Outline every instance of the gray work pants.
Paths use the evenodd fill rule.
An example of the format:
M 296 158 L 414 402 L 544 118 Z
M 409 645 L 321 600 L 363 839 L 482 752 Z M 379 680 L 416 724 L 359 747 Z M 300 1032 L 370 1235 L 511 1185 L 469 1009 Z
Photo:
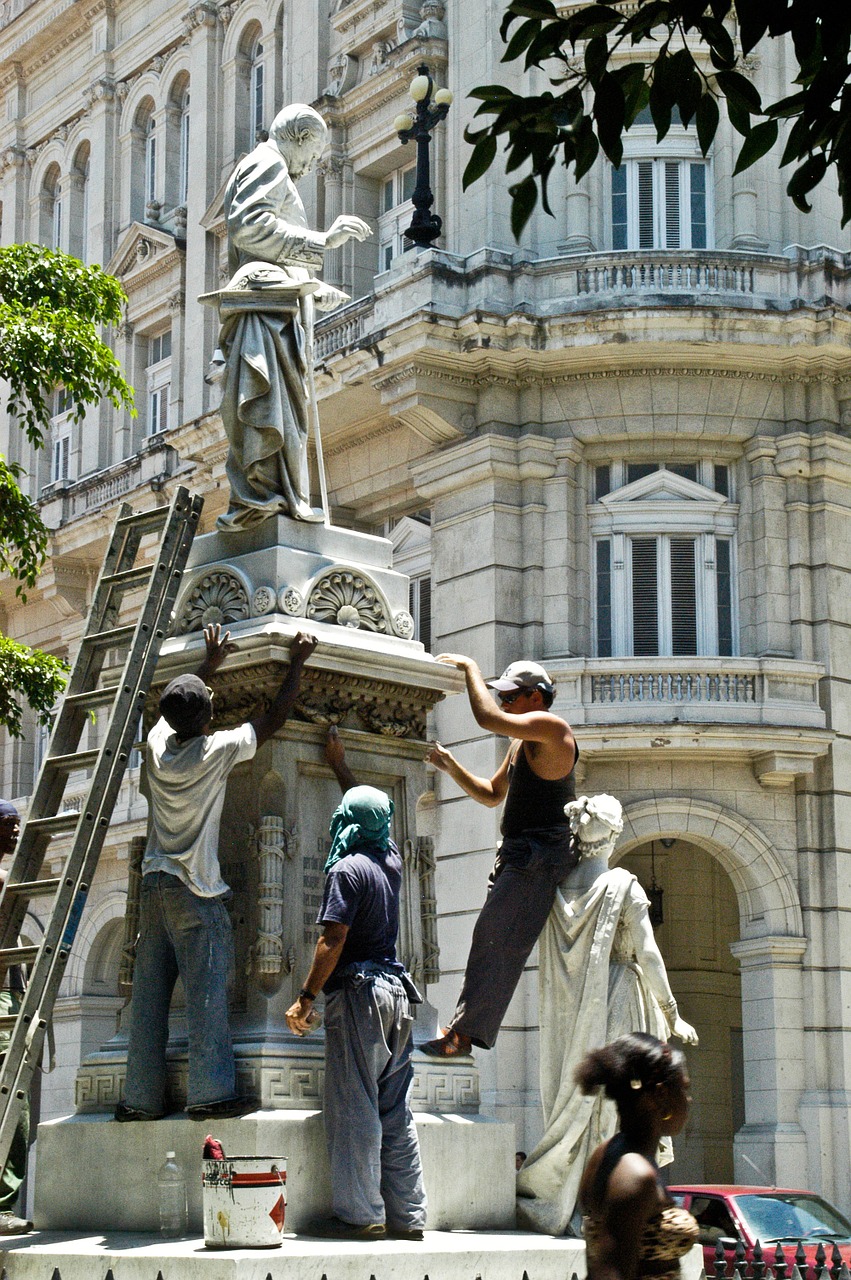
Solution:
M 399 978 L 365 965 L 362 971 L 346 976 L 344 987 L 327 995 L 325 1010 L 326 1050 L 324 1121 L 330 1162 L 334 1215 L 356 1226 L 385 1222 L 393 1228 L 424 1228 L 427 1204 L 423 1182 L 419 1146 L 409 1101 L 412 1084 L 412 1019 L 409 1001 Z
M 554 900 L 557 886 L 578 861 L 568 828 L 529 831 L 518 837 L 506 837 L 502 842 L 489 883 L 488 895 L 475 925 L 463 984 L 450 1029 L 467 1036 L 477 1047 L 489 1049 L 494 1045 L 502 1022 L 527 960 L 542 930 Z

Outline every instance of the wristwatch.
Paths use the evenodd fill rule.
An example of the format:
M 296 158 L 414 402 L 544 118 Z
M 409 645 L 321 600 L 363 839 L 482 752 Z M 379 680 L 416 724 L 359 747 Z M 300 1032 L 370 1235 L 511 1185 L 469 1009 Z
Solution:
M 316 998 L 315 994 L 308 990 L 307 988 L 303 987 L 298 994 L 298 999 L 305 999 L 315 1003 Z

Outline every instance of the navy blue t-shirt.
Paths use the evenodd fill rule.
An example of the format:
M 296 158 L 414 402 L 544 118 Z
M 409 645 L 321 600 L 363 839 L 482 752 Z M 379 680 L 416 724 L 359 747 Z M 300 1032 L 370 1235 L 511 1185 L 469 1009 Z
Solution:
M 316 922 L 320 924 L 334 922 L 348 925 L 349 929 L 338 964 L 323 988 L 327 991 L 335 989 L 334 975 L 353 961 L 365 960 L 396 965 L 396 945 L 399 923 L 399 902 L 402 872 L 402 862 L 395 845 L 391 842 L 389 851 L 363 848 L 347 855 L 335 864 L 327 874 L 321 908 Z

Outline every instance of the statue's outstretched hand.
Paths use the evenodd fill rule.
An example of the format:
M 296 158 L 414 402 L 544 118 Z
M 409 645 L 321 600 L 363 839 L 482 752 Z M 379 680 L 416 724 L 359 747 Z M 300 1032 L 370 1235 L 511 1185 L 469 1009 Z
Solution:
M 336 248 L 351 239 L 362 241 L 372 235 L 372 230 L 364 220 L 354 215 L 348 214 L 341 214 L 335 220 L 331 227 L 325 234 L 325 248 Z
M 671 1033 L 681 1039 L 684 1043 L 692 1045 L 697 1045 L 699 1041 L 698 1035 L 694 1027 L 678 1015 Z

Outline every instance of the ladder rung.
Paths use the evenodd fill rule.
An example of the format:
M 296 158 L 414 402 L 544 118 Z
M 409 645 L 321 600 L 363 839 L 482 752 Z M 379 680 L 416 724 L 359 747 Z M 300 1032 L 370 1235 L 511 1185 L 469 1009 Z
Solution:
M 112 574 L 102 578 L 101 586 L 129 588 L 146 585 L 151 577 L 154 566 L 147 565 L 139 568 L 133 568 Z
M 73 771 L 92 768 L 98 760 L 99 754 L 99 749 L 93 749 L 52 757 L 48 757 L 46 763 L 61 772 L 69 773 Z
M 23 897 L 28 899 L 49 894 L 55 892 L 63 882 L 62 877 L 57 877 L 13 883 L 6 882 L 6 893 Z
M 50 835 L 62 834 L 75 829 L 81 816 L 79 810 L 68 810 L 58 814 L 37 818 L 27 818 L 26 827 L 38 833 L 44 833 Z
M 93 709 L 113 702 L 119 685 L 115 684 L 101 689 L 82 692 L 65 696 L 63 707 L 81 707 L 85 709 Z
M 170 510 L 166 507 L 152 509 L 144 512 L 135 512 L 129 516 L 121 517 L 116 521 L 116 531 L 131 528 L 139 528 L 145 533 L 164 526 Z
M 126 642 L 132 638 L 135 632 L 135 623 L 123 626 L 85 636 L 82 643 L 92 645 L 96 647 L 109 647 Z
M 35 961 L 41 949 L 37 946 L 26 946 L 13 948 L 0 949 L 0 968 L 7 968 L 13 965 L 29 965 Z

